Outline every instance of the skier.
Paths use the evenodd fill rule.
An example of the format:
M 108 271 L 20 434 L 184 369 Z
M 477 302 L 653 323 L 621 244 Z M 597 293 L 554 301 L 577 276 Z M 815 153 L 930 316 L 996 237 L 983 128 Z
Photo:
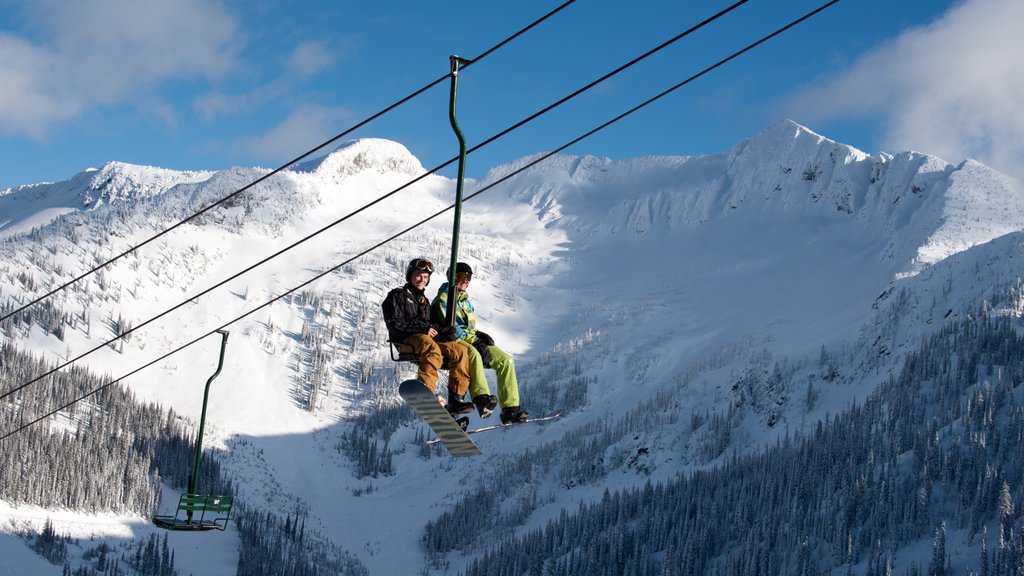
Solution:
M 502 408 L 500 419 L 502 423 L 522 423 L 528 421 L 528 413 L 521 409 L 517 379 L 512 356 L 495 345 L 493 338 L 476 327 L 475 309 L 466 291 L 473 275 L 471 265 L 459 261 L 456 266 L 455 283 L 456 287 L 455 334 L 458 343 L 463 345 L 467 352 L 470 376 L 470 388 L 473 404 L 482 418 L 489 417 L 500 401 Z M 447 282 L 440 287 L 431 307 L 432 320 L 438 325 L 445 326 L 451 324 L 446 321 L 449 286 Z M 491 396 L 484 368 L 491 368 L 496 372 L 498 397 Z
M 468 357 L 465 347 L 455 342 L 455 333 L 451 326 L 432 325 L 430 319 L 430 302 L 424 292 L 434 268 L 431 262 L 422 258 L 416 258 L 410 261 L 406 269 L 406 284 L 389 292 L 382 304 L 383 315 L 388 331 L 390 341 L 410 345 L 419 360 L 418 379 L 435 393 L 439 377 L 438 371 L 446 361 L 449 372 L 449 393 L 446 407 L 450 414 L 458 414 L 472 411 L 473 404 L 461 401 L 469 386 Z

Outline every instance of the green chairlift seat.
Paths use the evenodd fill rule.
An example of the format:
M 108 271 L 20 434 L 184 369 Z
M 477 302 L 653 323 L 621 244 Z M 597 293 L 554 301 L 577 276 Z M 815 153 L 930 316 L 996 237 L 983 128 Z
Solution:
M 230 514 L 233 502 L 232 495 L 184 494 L 180 497 L 175 516 L 157 516 L 153 518 L 154 523 L 161 528 L 176 530 L 187 530 L 198 531 L 214 529 L 225 530 L 230 519 Z M 212 516 L 208 520 L 207 513 Z
M 174 516 L 154 516 L 153 521 L 156 526 L 171 530 L 199 531 L 215 529 L 226 530 L 234 500 L 232 495 L 216 495 L 199 493 L 198 482 L 202 451 L 202 444 L 210 385 L 221 371 L 229 332 L 225 330 L 218 330 L 222 337 L 219 361 L 216 371 L 208 380 L 206 384 L 196 443 L 194 467 L 193 472 L 189 479 L 189 491 L 181 496 Z

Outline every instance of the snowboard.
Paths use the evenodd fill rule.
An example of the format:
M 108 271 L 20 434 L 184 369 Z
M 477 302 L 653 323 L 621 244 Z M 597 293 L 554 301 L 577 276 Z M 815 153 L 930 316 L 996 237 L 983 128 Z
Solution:
M 561 416 L 561 411 L 546 416 L 530 419 L 525 422 L 517 423 L 513 422 L 482 427 L 466 431 L 467 435 L 475 434 L 503 428 L 524 425 L 532 423 L 538 423 L 552 420 Z M 440 441 L 437 439 L 433 439 L 422 443 L 424 445 L 431 445 Z
M 406 402 L 436 434 L 437 438 L 434 442 L 442 442 L 453 457 L 473 456 L 483 454 L 479 448 L 439 402 L 435 394 L 424 384 L 418 380 L 413 379 L 404 381 L 399 385 L 399 394 Z

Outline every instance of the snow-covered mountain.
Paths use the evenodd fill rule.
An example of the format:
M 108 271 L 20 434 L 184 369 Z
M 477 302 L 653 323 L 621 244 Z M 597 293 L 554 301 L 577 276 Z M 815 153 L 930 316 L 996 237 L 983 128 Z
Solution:
M 954 491 L 914 492 L 918 448 L 879 431 L 894 460 L 884 471 L 859 471 L 882 454 L 824 465 L 829 473 L 857 472 L 861 491 L 894 478 L 921 503 L 913 522 L 884 533 L 857 514 L 813 534 L 765 503 L 763 519 L 742 520 L 737 496 L 709 505 L 721 514 L 700 519 L 731 537 L 703 528 L 704 546 L 682 563 L 680 543 L 618 540 L 650 529 L 644 515 L 593 521 L 653 486 L 675 499 L 714 474 L 742 483 L 746 499 L 813 459 L 793 453 L 802 440 L 848 434 L 842 426 L 873 406 L 918 406 L 924 423 L 935 421 L 935 446 L 951 450 L 967 420 L 937 413 L 940 387 L 918 395 L 892 391 L 940 352 L 951 367 L 966 344 L 944 348 L 929 340 L 989 320 L 1014 319 L 1009 333 L 1017 333 L 1023 305 L 1020 258 L 1024 258 L 1024 185 L 971 160 L 956 165 L 919 152 L 869 155 L 786 120 L 719 155 L 625 159 L 556 156 L 503 181 L 535 158 L 520 159 L 467 184 L 468 192 L 495 185 L 464 205 L 460 257 L 476 269 L 471 289 L 481 326 L 516 356 L 525 407 L 536 415 L 563 409 L 558 421 L 479 435 L 483 457 L 457 460 L 414 444 L 425 432 L 398 400 L 395 386 L 415 369 L 390 361 L 378 305 L 414 255 L 432 258 L 443 272 L 450 258 L 451 212 L 376 248 L 378 244 L 449 205 L 454 182 L 425 174 L 420 162 L 398 143 L 366 138 L 271 178 L 52 297 L 50 316 L 7 326 L 4 338 L 57 364 L 100 346 L 75 364 L 118 378 L 139 397 L 196 417 L 204 383 L 215 367 L 219 338 L 174 350 L 225 325 L 230 332 L 225 369 L 212 388 L 204 445 L 212 449 L 246 507 L 299 518 L 370 574 L 451 573 L 526 573 L 525 565 L 546 567 L 553 573 L 744 573 L 751 574 L 870 573 L 888 561 L 902 574 L 927 567 L 940 520 L 951 573 L 979 572 L 979 532 L 995 550 L 997 528 L 1021 530 L 1024 481 L 1001 467 L 1020 441 L 987 464 L 1017 507 L 1011 517 L 976 506 L 969 521 L 948 511 Z M 65 282 L 268 173 L 258 168 L 189 173 L 112 163 L 62 182 L 0 191 L 0 301 L 15 304 Z M 144 517 L 116 513 L 101 517 L 21 505 L 0 507 L 0 524 L 12 534 L 52 518 L 59 532 L 123 544 L 155 532 Z M 234 574 L 240 536 L 234 528 L 224 533 L 170 535 L 179 572 Z M 569 543 L 560 554 L 526 554 L 541 532 L 590 523 L 616 536 L 603 544 Z M 970 361 L 985 375 L 949 392 L 966 413 L 985 385 L 998 387 L 1018 369 L 979 353 Z M 1008 402 L 993 419 L 1008 435 L 1019 420 L 1020 382 L 1009 383 Z M 821 497 L 806 506 L 835 521 L 829 485 L 805 488 Z M 12 536 L 0 536 L 4 557 L 31 554 Z M 795 469 L 783 473 L 754 465 L 767 454 Z M 775 527 L 771 546 L 753 539 L 758 521 Z M 0 573 L 46 573 L 34 559 Z M 284 254 L 241 275 L 243 270 L 309 236 Z M 164 486 L 162 512 L 177 500 L 173 488 Z M 622 565 L 612 564 L 602 546 L 620 550 Z M 127 328 L 136 329 L 122 341 L 102 345 Z M 379 197 L 419 179 L 381 202 Z

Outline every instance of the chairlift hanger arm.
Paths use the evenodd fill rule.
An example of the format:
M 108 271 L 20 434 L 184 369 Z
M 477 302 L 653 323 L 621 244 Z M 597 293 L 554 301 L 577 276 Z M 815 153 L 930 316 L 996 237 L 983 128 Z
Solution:
M 465 138 L 458 124 L 456 116 L 456 102 L 459 67 L 471 62 L 453 54 L 450 58 L 451 72 L 449 114 L 450 123 L 459 143 L 459 156 L 456 186 L 456 197 L 453 220 L 452 249 L 448 277 L 448 298 L 446 310 L 447 318 L 451 326 L 455 326 L 455 314 L 456 292 L 455 273 L 458 260 L 458 252 L 460 232 L 461 210 L 467 149 Z

